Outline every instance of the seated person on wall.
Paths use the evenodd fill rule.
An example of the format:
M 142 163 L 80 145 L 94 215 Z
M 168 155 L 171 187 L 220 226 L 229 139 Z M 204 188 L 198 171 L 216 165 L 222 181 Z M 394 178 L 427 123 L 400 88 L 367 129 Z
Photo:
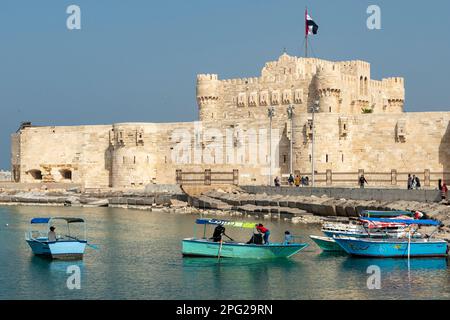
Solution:
M 226 234 L 225 233 L 225 227 L 224 227 L 221 225 L 217 225 L 214 231 L 213 235 L 211 239 L 215 242 L 220 242 L 222 239 L 222 235 Z
M 52 226 L 51 225 L 50 230 L 48 233 L 48 242 L 55 242 L 57 241 L 57 237 L 55 232 L 55 228 L 56 227 Z

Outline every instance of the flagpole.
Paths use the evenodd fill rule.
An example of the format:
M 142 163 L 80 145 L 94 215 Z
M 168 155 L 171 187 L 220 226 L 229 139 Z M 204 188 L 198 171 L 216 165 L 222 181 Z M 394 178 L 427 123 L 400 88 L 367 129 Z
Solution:
M 309 57 L 308 56 L 308 35 L 305 35 L 305 58 Z
M 308 37 L 309 31 L 308 33 L 307 16 L 308 14 L 307 7 L 305 7 L 305 58 L 309 57 L 308 56 Z

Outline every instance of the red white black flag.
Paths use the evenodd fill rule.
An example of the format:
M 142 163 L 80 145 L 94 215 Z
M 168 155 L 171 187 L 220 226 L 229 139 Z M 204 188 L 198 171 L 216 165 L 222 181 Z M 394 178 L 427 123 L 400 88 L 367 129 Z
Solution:
M 308 13 L 307 9 L 305 12 L 305 34 L 306 36 L 314 34 L 315 36 L 318 32 L 319 26 L 314 22 Z

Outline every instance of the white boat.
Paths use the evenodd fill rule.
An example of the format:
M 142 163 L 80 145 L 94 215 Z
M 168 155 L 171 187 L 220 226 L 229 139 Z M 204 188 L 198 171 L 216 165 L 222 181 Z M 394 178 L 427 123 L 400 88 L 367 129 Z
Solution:
M 31 226 L 29 231 L 25 235 L 25 239 L 35 255 L 43 256 L 55 259 L 82 259 L 87 243 L 85 221 L 79 218 L 54 217 L 56 218 L 33 218 L 31 221 Z M 48 235 L 48 231 L 53 224 L 59 221 L 66 222 L 67 231 L 64 235 L 60 234 L 56 238 L 49 241 Z M 70 226 L 74 224 L 82 224 L 83 231 L 84 235 L 82 237 L 71 234 Z M 36 226 L 41 226 L 40 230 L 33 230 Z M 45 225 L 46 229 L 41 227 Z
M 323 251 L 328 252 L 344 252 L 344 251 L 340 245 L 336 243 L 336 242 L 333 238 L 329 237 L 325 237 L 310 235 L 310 237 Z
M 325 223 L 321 230 L 327 237 L 332 238 L 336 236 L 341 236 L 361 238 L 400 238 L 404 237 L 407 233 L 407 224 L 398 224 L 387 222 L 383 224 L 369 224 L 363 219 L 365 218 L 361 218 L 356 224 L 334 223 Z M 419 238 L 422 236 L 419 232 L 414 235 L 415 238 Z

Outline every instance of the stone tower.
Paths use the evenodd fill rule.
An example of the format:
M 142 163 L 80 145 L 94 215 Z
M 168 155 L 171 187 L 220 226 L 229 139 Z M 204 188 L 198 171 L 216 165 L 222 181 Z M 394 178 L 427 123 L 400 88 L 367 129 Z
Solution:
M 142 186 L 151 183 L 155 176 L 155 153 L 149 153 L 147 149 L 150 143 L 149 138 L 152 135 L 144 133 L 144 127 L 138 124 L 125 124 L 114 124 L 110 134 L 110 156 L 111 160 L 110 175 L 110 186 L 115 187 Z
M 385 88 L 386 94 L 384 98 L 383 109 L 386 113 L 404 113 L 404 100 L 405 98 L 404 79 L 399 77 L 394 77 L 392 78 L 383 79 L 382 83 Z
M 199 109 L 199 121 L 209 121 L 213 120 L 217 117 L 219 96 L 220 96 L 219 88 L 220 84 L 217 74 L 201 74 L 197 76 L 197 101 Z
M 316 87 L 318 95 L 318 100 L 320 104 L 320 108 L 319 112 L 324 113 L 341 113 L 340 103 L 341 105 L 341 82 L 339 66 L 337 65 L 329 65 L 327 64 L 323 66 L 319 66 L 315 77 Z

